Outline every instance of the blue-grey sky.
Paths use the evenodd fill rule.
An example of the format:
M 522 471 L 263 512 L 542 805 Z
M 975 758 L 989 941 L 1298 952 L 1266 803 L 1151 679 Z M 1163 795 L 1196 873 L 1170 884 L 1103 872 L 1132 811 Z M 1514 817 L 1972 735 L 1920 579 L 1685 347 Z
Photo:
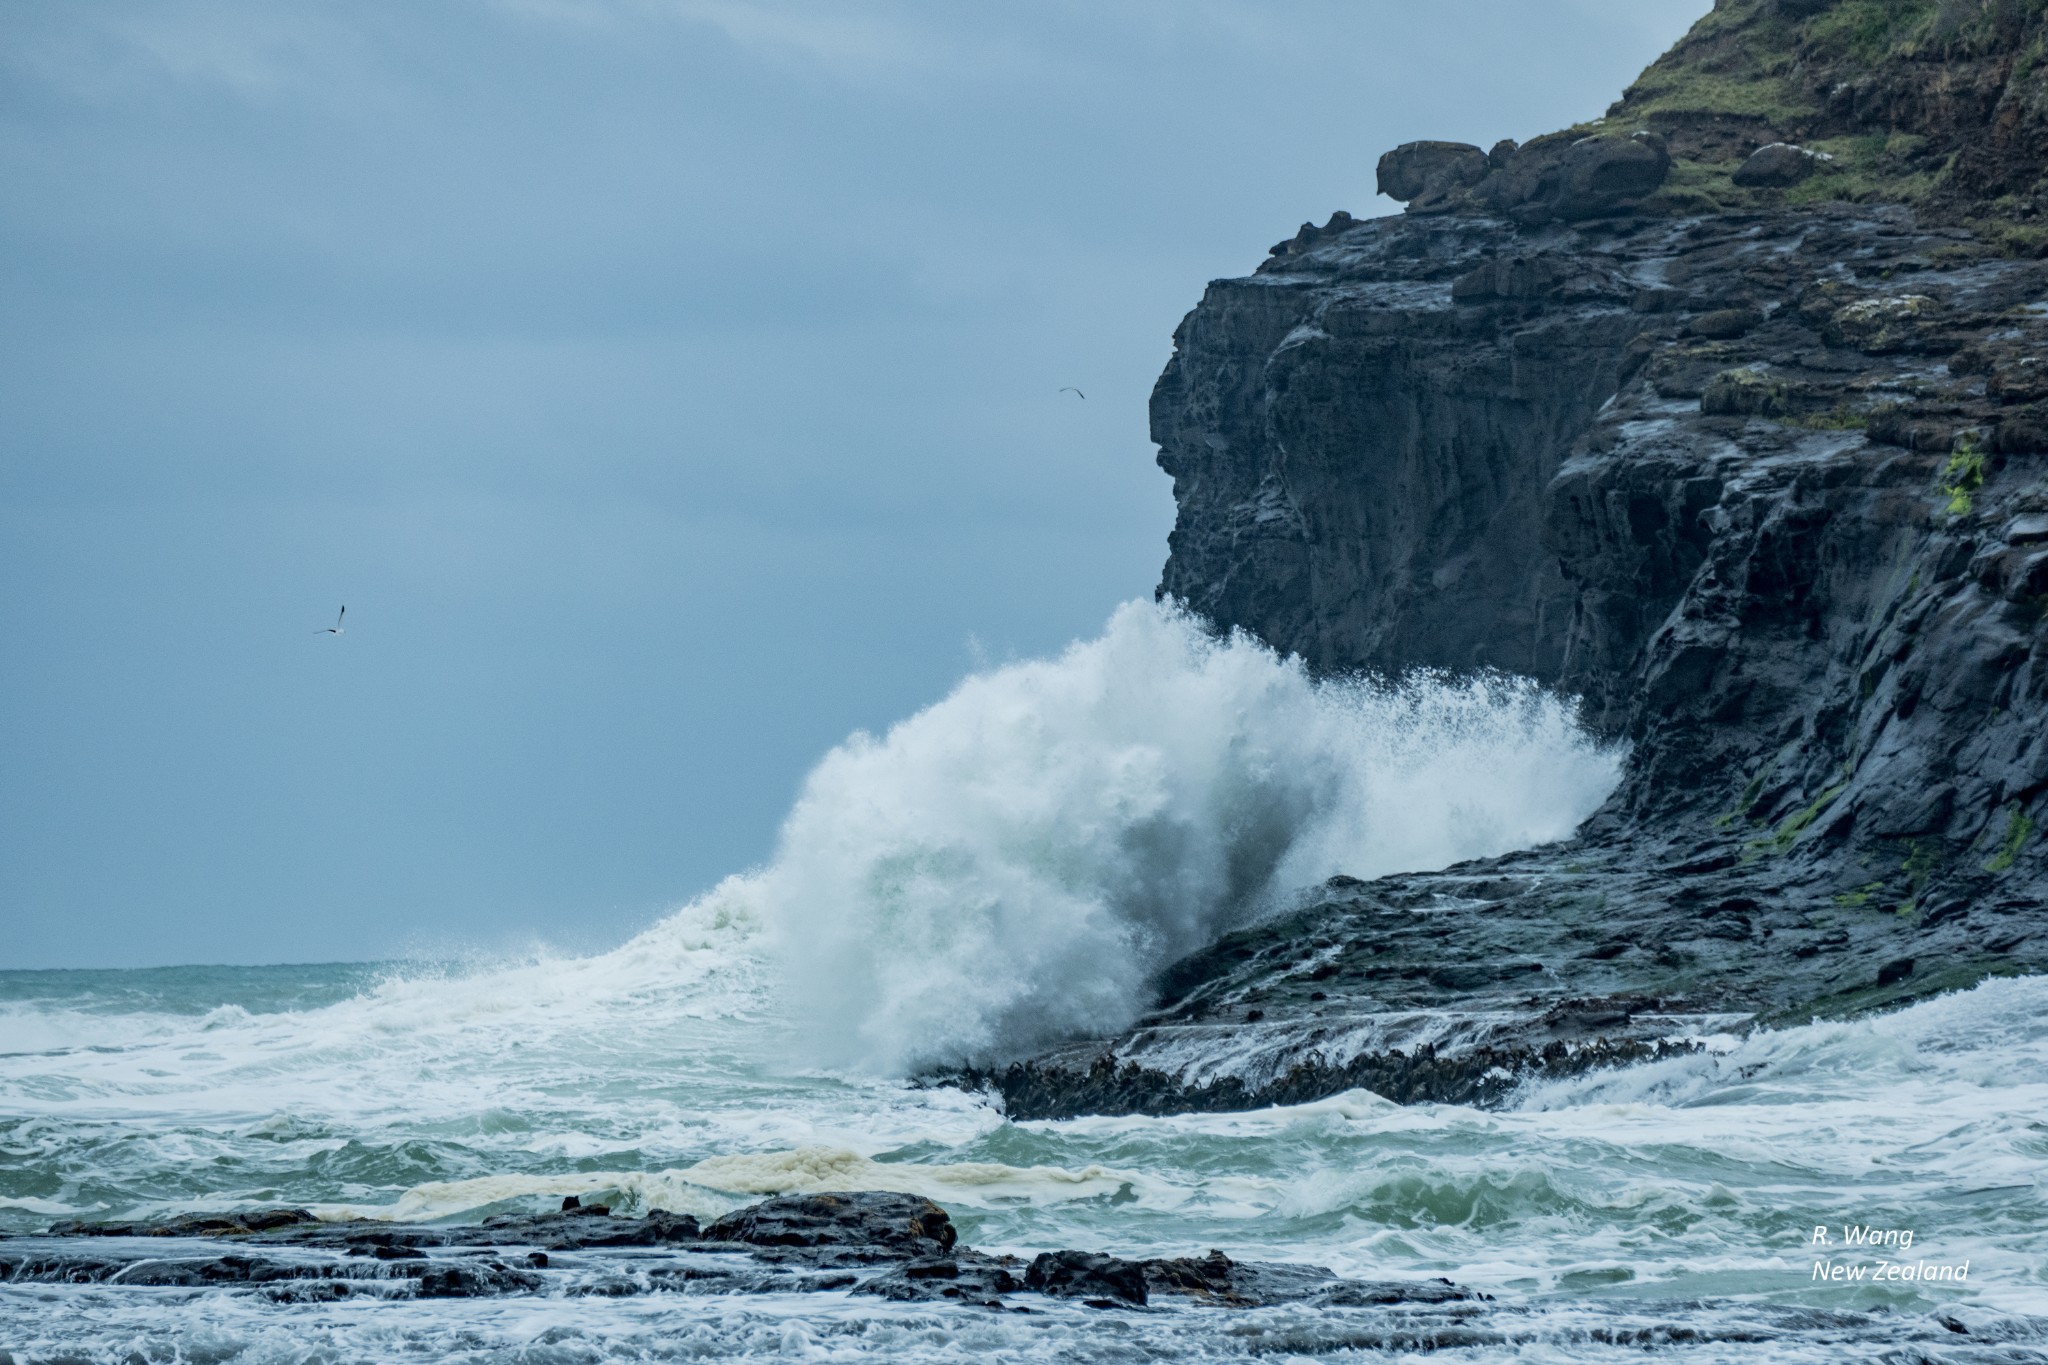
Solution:
M 1155 584 L 1173 508 L 1145 432 L 1145 400 L 1179 319 L 1211 277 L 1245 273 L 1303 220 L 1393 210 L 1371 192 L 1377 154 L 1406 139 L 1526 137 L 1595 113 L 1709 5 L 1699 0 L 327 0 L 0 0 L 0 915 L 0 967 L 313 960 L 612 943 L 722 876 L 764 859 L 803 772 L 853 728 L 880 728 L 940 696 L 978 661 L 1054 650 Z M 346 601 L 346 635 L 315 635 Z

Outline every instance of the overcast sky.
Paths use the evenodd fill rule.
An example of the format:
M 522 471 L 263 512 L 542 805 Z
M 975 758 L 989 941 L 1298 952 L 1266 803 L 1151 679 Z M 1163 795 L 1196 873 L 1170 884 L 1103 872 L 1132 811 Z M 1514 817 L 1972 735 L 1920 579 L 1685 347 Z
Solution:
M 1178 321 L 1211 277 L 1244 274 L 1303 220 L 1394 210 L 1371 192 L 1378 153 L 1410 138 L 1521 139 L 1599 112 L 1708 0 L 335 0 L 0 0 L 0 760 L 0 967 L 290 961 L 609 945 L 726 874 L 763 860 L 801 775 L 830 744 L 934 701 L 977 662 L 1056 650 L 1156 583 L 1173 508 L 1145 430 L 1145 401 Z M 346 634 L 315 635 L 346 601 Z

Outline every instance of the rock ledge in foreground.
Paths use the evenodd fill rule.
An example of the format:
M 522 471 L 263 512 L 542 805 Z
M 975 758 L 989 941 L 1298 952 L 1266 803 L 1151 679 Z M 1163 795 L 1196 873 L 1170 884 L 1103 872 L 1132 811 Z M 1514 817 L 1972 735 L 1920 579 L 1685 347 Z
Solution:
M 1032 1258 L 985 1253 L 961 1244 L 947 1210 L 919 1196 L 887 1192 L 835 1192 L 779 1196 L 735 1211 L 702 1228 L 695 1218 L 658 1211 L 641 1218 L 614 1217 L 603 1205 L 567 1207 L 556 1213 L 494 1218 L 475 1225 L 408 1225 L 372 1221 L 322 1222 L 303 1209 L 280 1208 L 178 1216 L 163 1221 L 61 1222 L 41 1236 L 0 1238 L 0 1281 L 220 1289 L 287 1302 L 539 1295 L 612 1297 L 646 1293 L 750 1293 L 847 1291 L 907 1302 L 953 1302 L 1030 1312 L 1018 1297 L 1074 1300 L 1093 1307 L 1130 1309 L 1170 1302 L 1237 1308 L 1292 1302 L 1333 1305 L 1434 1304 L 1485 1297 L 1443 1281 L 1366 1283 L 1341 1279 L 1322 1267 L 1235 1261 L 1215 1250 L 1200 1258 L 1132 1260 L 1066 1248 Z

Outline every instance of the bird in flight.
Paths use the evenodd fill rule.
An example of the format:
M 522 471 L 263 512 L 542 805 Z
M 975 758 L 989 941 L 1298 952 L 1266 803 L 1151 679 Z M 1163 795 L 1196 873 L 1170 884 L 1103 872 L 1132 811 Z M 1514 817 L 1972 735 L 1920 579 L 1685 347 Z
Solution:
M 1080 398 L 1085 400 L 1085 393 L 1074 387 L 1068 386 L 1060 389 L 1061 392 L 1074 392 Z
M 338 635 L 343 633 L 342 621 L 345 616 L 346 609 L 345 604 L 340 608 L 335 627 L 318 629 L 315 633 L 326 633 Z

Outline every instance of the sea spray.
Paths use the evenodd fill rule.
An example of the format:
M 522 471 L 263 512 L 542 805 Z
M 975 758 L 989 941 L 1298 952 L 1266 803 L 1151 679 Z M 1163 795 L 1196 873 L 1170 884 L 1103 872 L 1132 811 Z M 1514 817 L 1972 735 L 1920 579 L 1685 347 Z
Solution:
M 1565 837 L 1613 788 L 1620 758 L 1580 729 L 1571 705 L 1520 679 L 1419 676 L 1400 683 L 1312 679 L 1302 666 L 1239 634 L 1221 638 L 1175 605 L 1134 602 L 1117 609 L 1102 635 L 1050 659 L 1008 665 L 967 678 L 950 696 L 877 737 L 859 733 L 826 757 L 809 777 L 758 886 L 800 1022 L 820 1061 L 897 1073 L 927 1065 L 1004 1059 L 1060 1038 L 1126 1026 L 1146 1004 L 1148 979 L 1166 964 L 1339 870 L 1364 877 L 1437 866 Z

